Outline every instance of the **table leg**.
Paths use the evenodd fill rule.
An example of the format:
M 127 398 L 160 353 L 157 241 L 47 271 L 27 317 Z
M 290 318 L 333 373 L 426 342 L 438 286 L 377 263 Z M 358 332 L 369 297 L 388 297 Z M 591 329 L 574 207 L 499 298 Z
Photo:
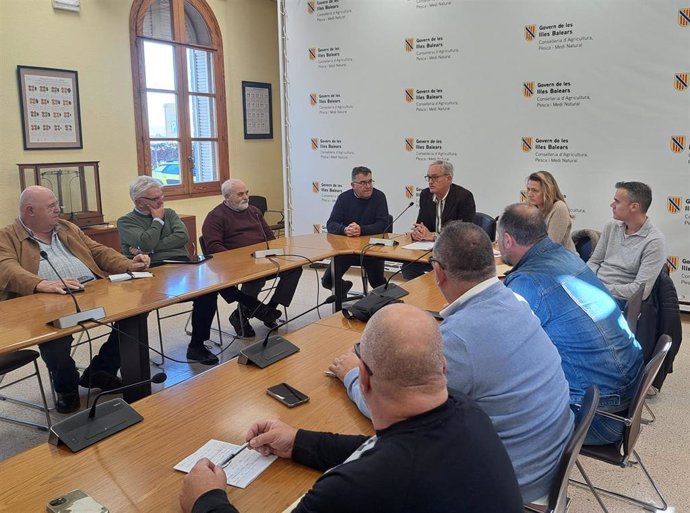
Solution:
M 337 297 L 333 305 L 333 311 L 334 313 L 342 310 L 342 298 L 343 294 L 342 279 L 337 279 L 334 277 L 342 275 L 342 258 L 338 256 L 331 257 L 331 273 L 333 285 L 332 286 L 332 293 Z
M 147 313 L 119 321 L 119 328 L 125 334 L 120 334 L 121 375 L 124 385 L 148 379 L 150 378 L 147 318 Z M 149 382 L 124 391 L 123 395 L 128 404 L 151 394 L 151 386 Z

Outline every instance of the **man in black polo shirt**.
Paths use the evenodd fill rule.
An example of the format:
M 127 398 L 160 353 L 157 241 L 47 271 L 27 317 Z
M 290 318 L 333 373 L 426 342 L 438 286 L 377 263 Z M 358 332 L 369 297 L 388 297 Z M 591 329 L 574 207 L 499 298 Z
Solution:
M 453 397 L 448 396 L 442 338 L 437 323 L 427 312 L 411 305 L 393 304 L 382 309 L 371 318 L 355 351 L 359 358 L 360 386 L 371 411 L 375 437 L 298 430 L 277 420 L 266 420 L 253 424 L 245 436 L 250 448 L 264 454 L 275 454 L 325 472 L 295 507 L 292 513 L 321 512 L 355 512 L 374 511 L 378 513 L 409 512 L 464 513 L 488 512 L 517 513 L 523 511 L 522 501 L 512 464 L 489 418 L 470 398 L 463 394 Z M 184 513 L 236 513 L 226 494 L 226 475 L 222 468 L 207 459 L 201 459 L 184 480 L 180 501 Z
M 365 235 L 381 234 L 389 226 L 389 215 L 385 193 L 373 187 L 372 171 L 368 168 L 363 166 L 353 167 L 352 174 L 351 189 L 341 193 L 337 199 L 327 223 L 328 233 L 357 237 Z M 362 262 L 368 276 L 368 280 L 372 287 L 376 287 L 385 283 L 384 270 L 384 260 L 365 256 Z M 342 276 L 351 265 L 360 265 L 360 255 L 354 255 L 341 257 L 343 264 L 335 280 L 342 280 Z M 322 278 L 322 285 L 328 289 L 332 289 L 334 279 L 329 267 Z M 353 286 L 351 281 L 343 281 L 343 295 Z

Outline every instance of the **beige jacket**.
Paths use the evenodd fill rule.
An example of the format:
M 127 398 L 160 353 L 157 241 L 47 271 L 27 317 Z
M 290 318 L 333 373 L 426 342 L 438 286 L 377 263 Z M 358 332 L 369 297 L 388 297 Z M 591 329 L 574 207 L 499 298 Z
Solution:
M 5 227 L 0 230 L 0 300 L 9 299 L 19 296 L 33 294 L 37 285 L 44 279 L 37 275 L 40 257 L 40 251 L 38 243 L 33 240 L 18 219 L 14 223 Z M 130 260 L 116 251 L 94 241 L 85 235 L 76 225 L 64 220 L 60 220 L 58 226 L 58 237 L 66 247 L 96 275 L 100 278 L 104 278 L 110 273 L 121 273 L 127 271 Z

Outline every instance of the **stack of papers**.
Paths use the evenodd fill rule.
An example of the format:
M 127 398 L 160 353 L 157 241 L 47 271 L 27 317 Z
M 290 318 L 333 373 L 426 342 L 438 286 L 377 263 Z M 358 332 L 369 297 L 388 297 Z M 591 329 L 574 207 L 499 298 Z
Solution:
M 112 282 L 120 282 L 135 279 L 146 278 L 150 278 L 154 276 L 152 273 L 144 271 L 145 272 L 130 272 L 119 274 L 113 274 L 107 277 Z
M 403 248 L 401 249 L 418 250 L 428 251 L 434 248 L 434 241 L 420 241 L 419 242 L 415 242 L 401 247 Z

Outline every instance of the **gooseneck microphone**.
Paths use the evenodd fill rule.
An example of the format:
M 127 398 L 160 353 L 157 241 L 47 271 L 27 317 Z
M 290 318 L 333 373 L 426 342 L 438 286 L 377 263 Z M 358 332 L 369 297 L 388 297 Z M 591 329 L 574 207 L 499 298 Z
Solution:
M 150 383 L 162 383 L 168 377 L 163 373 L 158 373 L 149 379 L 127 385 L 111 390 L 102 392 L 95 397 L 92 407 L 88 410 L 82 410 L 67 418 L 51 425 L 48 442 L 54 445 L 66 444 L 74 453 L 101 440 L 133 425 L 143 420 L 142 416 L 121 397 L 98 403 L 100 396 L 116 393 L 134 387 Z M 98 405 L 98 415 L 96 415 L 97 403 Z
M 373 237 L 369 239 L 368 244 L 373 245 L 394 246 L 398 244 L 398 242 L 394 240 L 386 238 L 387 231 L 391 228 L 396 221 L 410 208 L 415 205 L 412 200 L 405 209 L 387 225 L 383 231 L 381 238 L 377 238 Z
M 262 235 L 266 244 L 266 250 L 258 250 L 252 253 L 253 258 L 265 258 L 271 256 L 281 256 L 285 254 L 283 248 L 271 249 L 262 223 L 258 212 L 257 215 L 253 216 L 257 222 Z
M 402 272 L 405 267 L 416 263 L 434 250 L 427 250 L 414 260 L 404 264 L 387 279 L 386 283 L 372 290 L 372 294 L 389 297 L 398 298 L 403 297 L 409 293 L 404 289 L 391 282 L 392 278 Z
M 96 408 L 98 400 L 103 396 L 113 394 L 141 385 L 148 383 L 153 383 L 158 384 L 162 383 L 167 379 L 167 375 L 163 372 L 161 372 L 156 374 L 149 379 L 138 382 L 125 385 L 121 387 L 99 393 L 94 399 L 93 403 L 88 415 L 88 419 L 94 419 L 96 412 Z
M 286 339 L 281 336 L 270 336 L 273 331 L 327 304 L 330 304 L 336 301 L 336 295 L 331 295 L 322 302 L 296 316 L 291 318 L 286 322 L 270 329 L 263 341 L 248 346 L 241 351 L 238 357 L 238 363 L 246 365 L 252 363 L 261 368 L 264 368 L 285 358 L 299 351 L 299 348 Z
M 71 297 L 75 305 L 76 313 L 64 316 L 49 322 L 53 326 L 60 329 L 72 327 L 77 325 L 84 321 L 103 318 L 106 314 L 104 308 L 98 307 L 83 311 L 79 306 L 75 296 L 60 274 L 49 259 L 47 254 L 44 250 L 40 250 L 40 255 L 48 264 L 56 275 L 63 285 L 65 290 Z

